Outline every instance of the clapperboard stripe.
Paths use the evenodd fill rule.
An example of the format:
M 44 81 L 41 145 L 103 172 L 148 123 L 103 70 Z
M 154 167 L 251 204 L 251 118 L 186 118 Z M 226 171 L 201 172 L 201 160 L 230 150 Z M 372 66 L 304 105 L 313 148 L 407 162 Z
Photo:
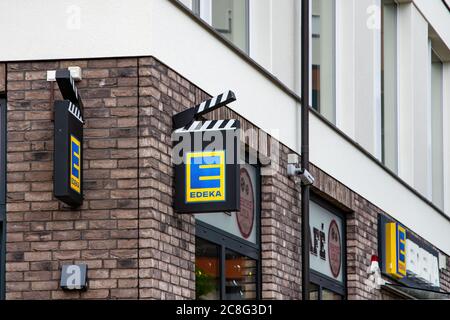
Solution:
M 69 104 L 68 111 L 73 115 L 82 123 L 84 123 L 83 119 L 82 118 L 80 109 L 75 105 L 73 103 L 69 102 Z
M 75 82 L 68 69 L 60 69 L 56 71 L 55 78 L 57 82 L 64 100 L 68 100 L 75 104 L 79 105 L 82 109 L 82 102 L 77 88 Z
M 214 131 L 217 130 L 234 130 L 238 128 L 236 120 L 233 119 L 229 120 L 217 120 L 199 121 L 195 121 L 191 124 L 179 129 L 175 130 L 175 133 L 192 132 Z
M 212 110 L 220 107 L 232 102 L 236 100 L 235 94 L 230 90 L 228 90 L 228 91 L 224 93 L 205 101 L 204 101 L 200 104 L 194 107 L 195 109 L 195 116 L 200 116 L 205 113 L 212 111 Z
M 173 125 L 174 129 L 185 128 L 183 127 L 193 125 L 192 121 L 198 120 L 202 119 L 202 116 L 207 113 L 226 105 L 236 100 L 236 97 L 233 91 L 229 90 L 217 96 L 207 100 L 195 106 L 176 114 L 172 117 Z M 195 129 L 200 129 L 193 126 L 193 131 L 195 127 Z M 225 125 L 222 122 L 221 125 Z
M 73 78 L 70 74 L 69 72 L 70 78 L 69 77 L 70 81 L 70 82 L 72 86 L 72 88 L 75 94 L 76 99 L 79 100 L 79 96 L 77 86 L 76 88 L 75 82 Z

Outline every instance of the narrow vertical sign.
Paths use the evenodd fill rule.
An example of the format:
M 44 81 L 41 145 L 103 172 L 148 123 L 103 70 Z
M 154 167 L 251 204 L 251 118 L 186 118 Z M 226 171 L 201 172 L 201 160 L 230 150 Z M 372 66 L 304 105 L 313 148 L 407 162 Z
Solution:
M 69 70 L 57 70 L 55 77 L 62 95 L 65 100 L 61 101 L 55 101 L 54 106 L 54 117 L 55 121 L 54 134 L 54 193 L 55 197 L 72 207 L 77 207 L 82 205 L 83 199 L 83 129 L 82 102 L 77 89 L 71 76 Z
M 70 185 L 71 189 L 72 189 L 78 193 L 81 193 L 80 185 L 81 163 L 81 146 L 80 142 L 75 136 L 71 135 L 71 160 Z

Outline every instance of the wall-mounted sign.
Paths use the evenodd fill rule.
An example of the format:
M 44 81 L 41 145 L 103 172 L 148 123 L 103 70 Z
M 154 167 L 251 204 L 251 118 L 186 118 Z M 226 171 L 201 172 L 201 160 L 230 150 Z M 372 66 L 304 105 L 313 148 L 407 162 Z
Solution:
M 225 187 L 226 183 L 225 168 L 225 150 L 218 150 L 216 151 L 186 152 L 186 183 L 185 202 L 190 203 L 226 201 Z
M 195 215 L 195 219 L 203 222 L 220 230 L 243 240 L 256 244 L 258 243 L 257 238 L 257 219 L 259 207 L 259 197 L 258 168 L 249 164 L 240 164 L 240 187 L 241 191 L 240 200 L 240 211 L 202 213 Z
M 239 171 L 240 167 L 238 162 L 239 156 L 239 120 L 216 120 L 214 121 L 196 121 L 174 131 L 172 138 L 174 142 L 173 154 L 172 158 L 175 168 L 175 176 L 174 180 L 175 188 L 174 210 L 179 213 L 195 213 L 239 210 L 240 201 L 239 184 Z
M 341 218 L 320 205 L 311 201 L 310 204 L 310 252 L 310 268 L 317 272 L 343 284 L 343 267 L 344 255 L 343 222 Z
M 87 264 L 79 264 L 77 265 L 63 265 L 62 268 L 61 274 L 60 287 L 64 290 L 87 290 Z
M 406 231 L 404 227 L 397 223 L 394 222 L 385 224 L 386 239 L 385 243 L 386 255 L 386 273 L 394 277 L 399 278 L 403 278 L 406 274 Z
M 342 257 L 341 234 L 338 225 L 335 219 L 333 219 L 330 224 L 328 234 L 328 255 L 329 263 L 332 275 L 336 278 L 339 276 L 342 263 Z
M 439 255 L 437 251 L 428 246 L 411 234 L 408 234 L 406 242 L 406 269 L 408 278 L 413 279 L 415 282 L 434 287 L 440 287 L 439 276 Z
M 381 266 L 383 273 L 396 279 L 403 284 L 413 286 L 424 288 L 439 288 L 439 253 L 429 244 L 415 236 L 414 234 L 398 223 L 390 220 L 381 215 L 379 219 L 380 245 Z
M 82 150 L 83 142 L 83 130 L 82 103 L 69 70 L 57 70 L 55 78 L 65 101 L 55 101 L 54 106 L 54 191 L 55 197 L 73 207 L 81 206 L 83 199 L 83 154 Z

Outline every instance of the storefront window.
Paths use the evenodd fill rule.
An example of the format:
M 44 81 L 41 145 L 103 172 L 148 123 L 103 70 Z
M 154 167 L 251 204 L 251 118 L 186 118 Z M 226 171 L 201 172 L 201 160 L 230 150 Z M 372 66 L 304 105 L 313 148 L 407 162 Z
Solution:
M 259 229 L 260 205 L 259 168 L 244 163 L 240 169 L 241 208 L 240 212 L 224 212 L 196 214 L 196 299 L 204 299 L 250 300 L 260 298 L 260 292 Z
M 226 282 L 226 299 L 231 300 L 243 300 L 256 299 L 257 297 L 256 279 L 257 269 L 256 261 L 238 253 L 228 250 L 226 252 L 225 270 Z
M 196 239 L 196 261 L 195 265 L 196 281 L 196 299 L 201 300 L 216 300 L 220 298 L 220 247 L 200 238 Z
M 310 202 L 310 234 L 311 239 L 310 252 L 310 277 L 311 281 L 309 294 L 311 299 L 318 300 L 342 300 L 345 296 L 346 287 L 345 286 L 346 281 L 345 260 L 345 215 L 326 202 L 314 196 L 314 200 Z
M 342 295 L 336 293 L 330 290 L 324 288 L 323 290 L 322 288 L 322 300 L 341 300 L 343 299 Z
M 248 0 L 193 0 L 193 11 L 204 20 L 208 23 L 218 32 L 242 50 L 248 53 L 249 49 L 248 29 L 249 27 Z
M 309 290 L 309 299 L 312 300 L 320 300 L 320 287 L 317 285 L 313 283 L 310 283 Z

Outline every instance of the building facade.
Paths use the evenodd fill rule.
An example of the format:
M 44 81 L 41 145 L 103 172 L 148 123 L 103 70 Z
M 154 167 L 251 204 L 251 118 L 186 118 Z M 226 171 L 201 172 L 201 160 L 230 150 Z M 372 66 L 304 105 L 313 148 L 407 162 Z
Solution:
M 298 1 L 203 1 L 136 0 L 129 2 L 68 3 L 62 1 L 45 10 L 37 4 L 4 3 L 0 7 L 2 49 L 0 53 L 1 156 L 1 292 L 6 299 L 302 299 L 300 184 L 286 173 L 289 159 L 300 157 L 300 6 Z M 315 179 L 311 198 L 310 299 L 381 299 L 445 297 L 450 290 L 450 138 L 450 13 L 445 1 L 312 0 L 312 87 L 310 136 L 311 172 Z M 191 214 L 181 214 L 174 211 L 176 175 L 172 161 L 173 129 L 172 116 L 229 89 L 236 93 L 237 101 L 205 115 L 206 120 L 237 119 L 241 127 L 239 148 L 245 163 L 240 165 L 240 212 Z M 82 179 L 84 199 L 81 207 L 71 208 L 54 197 L 55 120 L 54 102 L 63 99 L 55 81 L 48 81 L 49 71 L 77 66 L 81 69 L 82 80 L 75 82 L 83 101 Z M 63 291 L 60 285 L 62 266 L 87 264 L 88 289 Z M 56 17 L 38 24 L 35 12 Z M 372 259 L 380 260 L 381 276 L 373 269 Z M 31 18 L 19 28 L 15 25 L 25 17 Z

